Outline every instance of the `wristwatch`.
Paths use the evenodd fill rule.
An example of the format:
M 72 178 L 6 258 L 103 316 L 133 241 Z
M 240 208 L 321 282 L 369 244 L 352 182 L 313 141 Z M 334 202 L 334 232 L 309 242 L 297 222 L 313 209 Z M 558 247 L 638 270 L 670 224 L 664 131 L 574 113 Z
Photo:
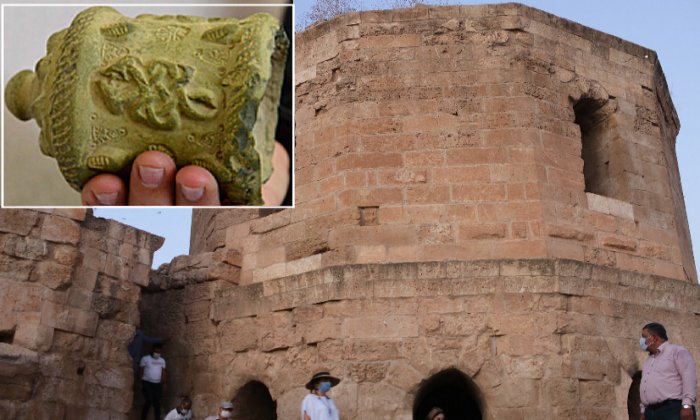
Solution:
M 683 404 L 682 408 L 685 409 L 691 409 L 692 407 L 691 405 L 687 404 Z

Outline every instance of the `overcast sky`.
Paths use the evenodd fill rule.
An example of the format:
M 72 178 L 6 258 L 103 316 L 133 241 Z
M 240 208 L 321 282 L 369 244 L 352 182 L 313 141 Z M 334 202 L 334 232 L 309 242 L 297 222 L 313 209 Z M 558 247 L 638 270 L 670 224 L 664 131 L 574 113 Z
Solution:
M 530 0 L 523 3 L 611 34 L 654 50 L 658 53 L 681 123 L 681 130 L 677 140 L 677 152 L 693 243 L 700 244 L 700 165 L 692 160 L 699 155 L 700 121 L 700 84 L 697 77 L 700 66 L 700 44 L 696 30 L 697 18 L 700 14 L 700 0 L 678 0 L 671 2 L 661 2 L 657 0 L 605 0 L 568 1 L 556 0 Z M 167 238 L 164 249 L 158 253 L 156 264 L 169 260 L 176 255 L 187 253 L 189 244 L 190 211 L 164 209 L 150 210 L 113 210 L 110 217 L 158 234 Z M 313 2 L 308 0 L 294 2 L 297 16 L 307 13 Z M 363 2 L 363 8 L 378 8 L 373 6 L 380 2 Z M 479 4 L 484 2 L 461 1 L 457 4 Z

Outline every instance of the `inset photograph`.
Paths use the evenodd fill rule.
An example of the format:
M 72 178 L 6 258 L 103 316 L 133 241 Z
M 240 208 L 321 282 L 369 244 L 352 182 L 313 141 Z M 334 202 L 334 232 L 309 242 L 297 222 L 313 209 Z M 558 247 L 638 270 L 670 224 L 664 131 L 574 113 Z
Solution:
M 292 5 L 271 5 L 179 6 L 175 5 L 123 6 L 3 6 L 3 148 L 2 207 L 79 206 L 293 206 L 293 160 Z

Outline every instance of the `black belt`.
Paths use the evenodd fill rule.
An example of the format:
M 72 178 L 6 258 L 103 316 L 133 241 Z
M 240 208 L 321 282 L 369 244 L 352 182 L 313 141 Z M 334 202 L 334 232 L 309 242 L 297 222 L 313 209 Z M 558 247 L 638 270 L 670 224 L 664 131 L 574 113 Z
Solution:
M 661 408 L 670 404 L 678 402 L 678 403 L 682 402 L 682 400 L 676 399 L 668 399 L 658 403 L 646 405 L 646 409 L 655 410 Z

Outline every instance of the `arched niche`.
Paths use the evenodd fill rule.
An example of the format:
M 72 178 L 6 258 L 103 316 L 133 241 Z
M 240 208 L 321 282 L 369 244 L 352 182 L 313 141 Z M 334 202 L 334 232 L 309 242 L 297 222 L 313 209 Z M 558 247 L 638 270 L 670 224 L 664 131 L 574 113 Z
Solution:
M 248 382 L 242 387 L 238 391 L 232 401 L 234 405 L 233 420 L 277 420 L 277 402 L 273 400 L 268 388 L 264 383 L 254 380 Z
M 439 407 L 444 411 L 446 419 L 475 420 L 482 420 L 481 399 L 479 389 L 470 378 L 458 369 L 452 368 L 438 372 L 421 383 L 415 397 L 413 408 L 413 420 L 424 420 L 429 412 L 434 407 Z

